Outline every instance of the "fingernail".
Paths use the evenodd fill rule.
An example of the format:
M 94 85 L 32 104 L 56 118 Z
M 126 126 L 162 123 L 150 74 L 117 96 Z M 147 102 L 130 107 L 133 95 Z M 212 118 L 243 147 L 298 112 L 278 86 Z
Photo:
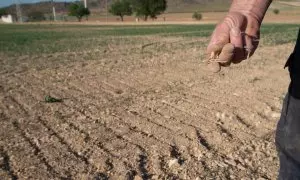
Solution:
M 239 28 L 232 28 L 231 31 L 232 35 L 235 36 L 240 36 L 241 32 Z

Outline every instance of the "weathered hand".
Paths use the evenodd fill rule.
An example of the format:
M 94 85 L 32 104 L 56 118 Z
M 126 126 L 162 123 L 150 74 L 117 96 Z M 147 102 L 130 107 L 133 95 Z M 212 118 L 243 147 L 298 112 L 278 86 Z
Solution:
M 229 12 L 222 22 L 217 25 L 212 35 L 211 40 L 209 44 L 207 49 L 207 53 L 209 57 L 209 63 L 211 70 L 217 72 L 220 70 L 220 66 L 228 66 L 232 63 L 238 63 L 248 58 L 253 55 L 258 46 L 259 42 L 260 34 L 260 26 L 266 10 L 269 5 L 266 0 L 260 2 L 262 4 L 253 4 L 256 2 L 261 0 L 253 0 L 251 5 L 251 0 L 246 1 L 242 0 L 238 1 L 234 1 L 232 6 Z

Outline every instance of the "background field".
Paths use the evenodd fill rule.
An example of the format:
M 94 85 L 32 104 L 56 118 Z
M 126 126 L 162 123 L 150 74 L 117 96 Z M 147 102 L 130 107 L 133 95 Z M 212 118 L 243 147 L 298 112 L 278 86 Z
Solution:
M 192 16 L 195 11 L 202 13 L 203 19 L 199 22 L 206 23 L 208 22 L 215 23 L 222 19 L 228 10 L 231 2 L 231 0 L 168 0 L 167 2 L 168 6 L 165 12 L 161 15 L 154 22 L 174 23 L 175 22 L 191 22 L 198 23 L 192 19 Z M 300 2 L 297 0 L 274 0 L 268 10 L 265 22 L 278 23 L 300 23 Z M 88 6 L 91 12 L 88 23 L 94 23 L 103 24 L 107 22 L 120 22 L 120 18 L 109 13 L 107 14 L 106 4 L 104 0 L 88 0 Z M 38 3 L 26 4 L 21 4 L 23 16 L 27 16 L 30 12 L 41 11 L 46 15 L 49 24 L 49 19 L 52 15 L 52 3 L 49 1 L 31 1 Z M 57 21 L 68 23 L 78 21 L 75 17 L 68 16 L 68 7 L 71 3 L 57 2 L 55 4 L 57 15 Z M 6 8 L 9 13 L 16 16 L 16 9 L 14 4 Z M 125 22 L 130 23 L 135 22 L 135 16 L 125 16 Z M 277 16 L 273 12 L 274 9 L 278 9 L 280 12 Z M 108 0 L 108 9 L 112 1 L 113 0 Z M 151 20 L 150 23 L 154 23 Z
M 225 69 L 220 74 L 210 74 L 203 62 L 205 49 L 214 25 L 152 25 L 134 26 L 52 25 L 0 25 L 0 177 L 16 179 L 64 179 L 194 179 L 276 179 L 278 164 L 274 143 L 274 130 L 280 114 L 281 104 L 289 82 L 287 71 L 283 69 L 284 63 L 293 49 L 299 25 L 287 24 L 264 24 L 262 28 L 262 38 L 257 53 L 249 60 Z M 48 95 L 63 99 L 62 103 L 47 104 L 44 98 Z

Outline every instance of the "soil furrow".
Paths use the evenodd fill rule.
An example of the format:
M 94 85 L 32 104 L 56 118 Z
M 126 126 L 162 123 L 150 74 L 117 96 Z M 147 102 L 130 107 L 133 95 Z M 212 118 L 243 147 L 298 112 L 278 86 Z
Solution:
M 29 143 L 32 149 L 34 149 L 34 155 L 38 157 L 42 163 L 46 166 L 47 170 L 52 174 L 56 176 L 59 176 L 63 178 L 70 178 L 70 174 L 67 171 L 63 173 L 57 170 L 58 167 L 56 167 L 50 163 L 43 152 L 44 151 L 40 148 L 38 143 L 31 138 L 29 136 L 26 132 L 24 132 L 17 121 L 15 121 L 14 120 L 13 125 L 16 131 L 20 133 L 21 137 L 28 143 Z
M 17 180 L 19 179 L 17 175 L 15 174 L 14 170 L 11 165 L 11 159 L 6 151 L 4 151 L 3 147 L 0 146 L 0 169 L 6 172 L 9 177 L 12 179 L 10 180 Z M 0 174 L 1 176 L 1 172 Z
M 14 120 L 10 119 L 7 121 L 1 122 L 1 127 L 6 129 L 7 132 L 5 134 L 1 133 L 1 145 L 3 148 L 3 150 L 7 152 L 7 156 L 10 157 L 10 167 L 13 167 L 13 171 L 16 176 L 21 178 L 22 177 L 32 178 L 37 177 L 41 175 L 46 178 L 59 179 L 63 177 L 52 167 L 32 141 L 27 138 L 23 131 L 18 128 L 18 124 L 10 121 Z

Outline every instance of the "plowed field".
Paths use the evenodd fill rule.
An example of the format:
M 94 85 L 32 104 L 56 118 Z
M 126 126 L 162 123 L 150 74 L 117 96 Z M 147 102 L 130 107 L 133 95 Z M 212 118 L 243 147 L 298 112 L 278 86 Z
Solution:
M 251 59 L 240 64 L 224 69 L 218 74 L 210 73 L 203 62 L 204 53 L 213 25 L 167 26 L 117 26 L 67 26 L 53 25 L 7 26 L 1 25 L 0 51 L 0 179 L 193 179 L 276 179 L 278 166 L 278 161 L 274 141 L 274 131 L 280 115 L 282 101 L 288 86 L 289 78 L 287 70 L 283 69 L 285 61 L 293 49 L 297 31 L 297 25 L 265 25 L 262 32 L 262 38 L 260 47 Z M 62 103 L 48 103 L 44 100 L 47 95 L 63 99 Z

